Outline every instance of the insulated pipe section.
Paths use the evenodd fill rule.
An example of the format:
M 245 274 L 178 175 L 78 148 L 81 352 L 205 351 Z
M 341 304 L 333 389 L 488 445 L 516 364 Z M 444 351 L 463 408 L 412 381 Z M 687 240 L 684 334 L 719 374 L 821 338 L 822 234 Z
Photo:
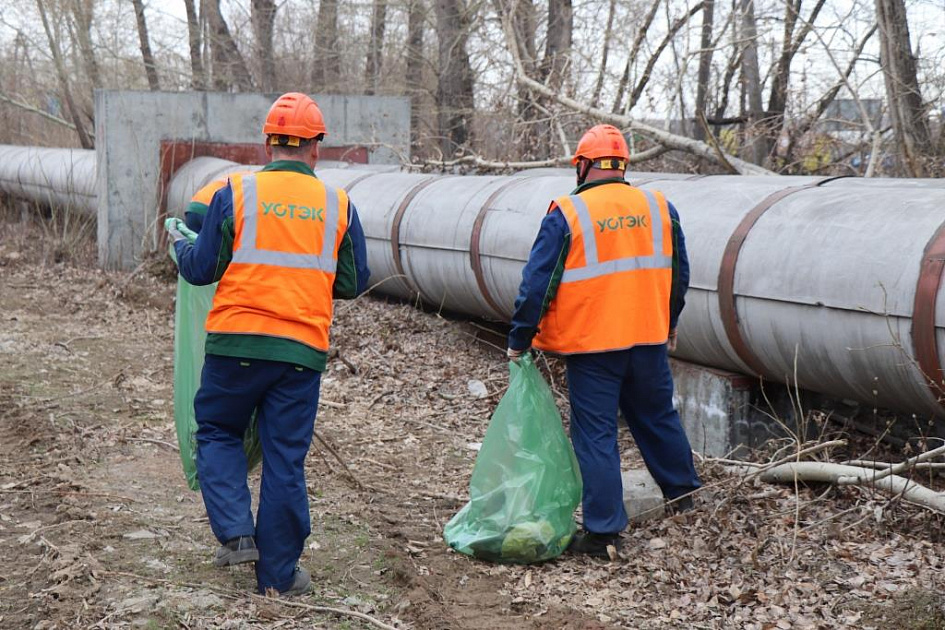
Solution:
M 11 145 L 0 145 L 0 191 L 13 197 L 60 209 L 68 209 L 86 215 L 94 215 L 97 210 L 96 169 L 96 156 L 94 150 L 31 147 Z
M 939 290 L 945 265 L 945 181 L 868 181 L 811 177 L 748 177 L 714 176 L 683 179 L 631 173 L 627 180 L 643 188 L 663 191 L 679 210 L 686 235 L 692 270 L 691 287 L 680 325 L 679 359 L 760 376 L 842 398 L 924 415 L 945 416 L 941 405 L 941 352 L 945 344 L 945 296 Z M 508 322 L 529 250 L 549 201 L 574 189 L 574 178 L 554 174 L 501 177 L 359 172 L 328 169 L 318 171 L 327 184 L 347 189 L 359 209 L 367 237 L 372 279 L 383 292 L 409 298 L 418 295 L 435 307 Z

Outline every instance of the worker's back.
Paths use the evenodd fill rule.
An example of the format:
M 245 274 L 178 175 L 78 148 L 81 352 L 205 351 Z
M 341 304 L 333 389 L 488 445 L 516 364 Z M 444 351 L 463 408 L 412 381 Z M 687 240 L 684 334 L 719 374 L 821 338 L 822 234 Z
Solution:
M 636 346 L 666 343 L 668 335 L 673 252 L 672 229 L 668 205 L 662 194 L 630 187 L 621 182 L 590 187 L 576 195 L 561 197 L 555 201 L 568 223 L 571 235 L 570 244 L 557 294 L 541 322 L 541 328 L 533 343 L 538 348 L 565 354 L 610 351 Z

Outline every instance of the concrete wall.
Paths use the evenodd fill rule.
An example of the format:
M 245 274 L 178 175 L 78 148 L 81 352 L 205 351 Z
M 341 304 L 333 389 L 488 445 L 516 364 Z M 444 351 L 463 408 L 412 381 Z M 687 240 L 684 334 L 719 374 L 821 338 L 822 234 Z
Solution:
M 100 264 L 105 267 L 129 269 L 138 265 L 141 255 L 157 247 L 160 197 L 160 146 L 162 140 L 228 143 L 261 143 L 263 120 L 276 95 L 194 92 L 174 93 L 96 90 L 95 100 L 98 206 L 98 243 Z M 410 99 L 400 97 L 313 95 L 325 117 L 328 134 L 325 147 L 360 145 L 370 147 L 369 163 L 380 164 L 397 163 L 400 156 L 409 156 Z

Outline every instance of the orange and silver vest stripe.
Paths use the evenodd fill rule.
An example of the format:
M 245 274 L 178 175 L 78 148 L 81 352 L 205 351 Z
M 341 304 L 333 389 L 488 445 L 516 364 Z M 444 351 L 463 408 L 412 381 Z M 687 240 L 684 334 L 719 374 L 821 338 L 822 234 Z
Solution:
M 290 339 L 322 351 L 327 351 L 333 310 L 332 293 L 340 244 L 347 226 L 348 201 L 344 192 L 327 187 L 311 176 L 292 172 L 272 171 L 232 178 L 235 235 L 232 260 L 221 278 L 207 322 L 207 332 L 261 335 Z
M 556 296 L 542 320 L 534 344 L 537 348 L 563 354 L 601 352 L 630 348 L 636 345 L 666 343 L 669 330 L 669 303 L 672 280 L 673 251 L 671 222 L 667 203 L 661 194 L 620 185 L 612 186 L 604 185 L 570 196 L 557 199 L 551 208 L 559 207 L 571 230 L 571 243 Z

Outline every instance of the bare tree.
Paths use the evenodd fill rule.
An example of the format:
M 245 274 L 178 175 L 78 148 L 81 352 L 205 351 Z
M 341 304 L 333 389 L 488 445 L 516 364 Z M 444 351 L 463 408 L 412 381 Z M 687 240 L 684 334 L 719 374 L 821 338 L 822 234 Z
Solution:
M 93 143 L 85 129 L 71 92 L 69 80 L 59 43 L 51 28 L 45 5 L 43 0 L 35 0 L 50 48 L 63 96 L 82 148 L 89 149 L 93 148 Z
M 473 75 L 466 47 L 468 32 L 469 18 L 464 0 L 434 0 L 434 11 L 436 16 L 439 56 L 437 99 L 439 128 L 441 151 L 447 157 L 466 146 L 470 139 L 471 116 L 473 111 Z
M 134 8 L 139 39 L 139 43 L 150 91 L 159 91 L 160 89 L 156 66 L 151 48 L 144 8 L 143 0 L 132 0 Z
M 633 42 L 630 49 L 625 67 L 618 85 L 617 93 L 615 99 L 612 109 L 613 114 L 620 114 L 628 111 L 632 108 L 632 103 L 625 108 L 622 106 L 624 96 L 629 83 L 630 76 L 633 63 L 637 58 L 645 41 L 647 32 L 654 19 L 661 2 L 661 0 L 653 0 L 653 1 L 638 28 Z
M 338 44 L 338 0 L 320 0 L 316 30 L 316 57 L 312 67 L 312 83 L 315 90 L 323 92 L 333 91 L 337 86 L 341 76 L 340 55 Z
M 211 56 L 213 64 L 212 75 L 214 88 L 218 90 L 226 90 L 232 85 L 241 90 L 250 90 L 253 86 L 252 78 L 245 61 L 230 33 L 229 28 L 220 11 L 220 0 L 202 0 L 202 12 L 208 21 Z
M 801 27 L 795 36 L 795 28 L 800 15 L 802 0 L 787 0 L 785 4 L 784 27 L 781 52 L 771 76 L 772 80 L 765 124 L 766 138 L 766 153 L 771 154 L 776 147 L 776 141 L 783 128 L 787 103 L 792 61 L 801 48 L 805 40 L 810 33 L 817 18 L 826 0 L 818 0 L 807 19 L 802 21 Z
M 607 24 L 605 30 L 600 63 L 598 74 L 592 98 L 592 102 L 595 107 L 600 105 L 600 98 L 606 72 L 611 43 L 613 36 L 613 27 L 616 5 L 616 0 L 609 0 Z
M 713 33 L 715 6 L 715 0 L 704 0 L 700 40 L 699 63 L 697 77 L 697 89 L 695 105 L 696 115 L 705 115 L 707 93 L 710 80 L 711 64 L 714 50 L 713 39 Z M 705 140 L 705 134 L 701 125 L 696 125 L 694 129 L 695 137 L 700 140 Z
M 411 101 L 411 142 L 414 147 L 418 146 L 421 120 L 420 103 L 420 97 L 423 91 L 423 73 L 424 57 L 423 53 L 424 39 L 424 31 L 427 9 L 423 0 L 409 0 L 408 13 L 408 34 L 406 56 L 406 71 L 405 80 L 407 91 Z
M 548 0 L 548 17 L 546 33 L 546 45 L 543 59 L 539 69 L 539 76 L 553 89 L 559 89 L 563 83 L 567 66 L 569 65 L 573 34 L 573 10 L 571 0 Z
M 194 90 L 206 90 L 207 84 L 203 63 L 201 48 L 201 30 L 195 5 L 194 0 L 183 0 L 185 5 L 188 29 L 188 39 L 190 52 L 191 72 L 191 85 Z
M 839 79 L 816 103 L 811 110 L 795 127 L 789 137 L 788 146 L 784 157 L 789 166 L 793 161 L 797 143 L 804 135 L 808 133 L 823 116 L 844 86 L 848 85 L 848 81 L 861 57 L 867 44 L 877 30 L 875 23 L 866 33 L 858 43 L 850 60 Z
M 881 44 L 881 64 L 884 74 L 887 96 L 887 106 L 906 171 L 914 177 L 923 177 L 929 174 L 925 159 L 932 151 L 931 133 L 917 78 L 916 59 L 912 51 L 909 28 L 904 0 L 876 0 L 876 12 Z
M 384 37 L 387 18 L 387 0 L 373 0 L 370 40 L 365 71 L 366 94 L 374 94 L 378 89 L 382 67 Z
M 274 0 L 252 0 L 251 9 L 251 18 L 255 41 L 255 47 L 260 73 L 258 84 L 264 92 L 274 92 L 277 84 L 276 69 L 273 48 L 273 33 L 277 7 Z
M 763 123 L 765 116 L 763 107 L 761 78 L 759 67 L 757 42 L 758 38 L 754 5 L 754 0 L 740 0 L 739 6 L 740 18 L 740 38 L 743 44 L 741 71 L 743 94 L 747 96 L 746 157 L 755 164 L 762 165 L 767 155 Z
M 70 6 L 71 10 L 70 31 L 78 45 L 85 70 L 91 85 L 91 90 L 102 85 L 98 63 L 94 51 L 91 38 L 91 29 L 94 12 L 94 0 L 72 0 Z

